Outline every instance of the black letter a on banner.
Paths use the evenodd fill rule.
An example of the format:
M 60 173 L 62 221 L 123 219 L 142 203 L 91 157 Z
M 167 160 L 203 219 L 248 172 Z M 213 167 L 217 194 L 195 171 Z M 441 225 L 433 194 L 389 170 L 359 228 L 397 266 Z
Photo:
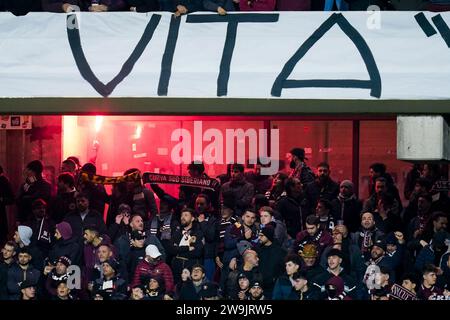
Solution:
M 280 97 L 283 88 L 304 88 L 308 87 L 313 88 L 352 88 L 371 89 L 370 95 L 374 97 L 380 98 L 381 94 L 381 78 L 376 63 L 370 50 L 366 42 L 356 29 L 349 23 L 343 15 L 334 13 L 306 40 L 293 56 L 289 59 L 276 79 L 271 90 L 271 96 Z M 315 44 L 319 40 L 332 28 L 336 23 L 355 45 L 362 57 L 366 66 L 370 80 L 342 79 L 325 79 L 303 80 L 287 80 L 296 65 Z
M 69 43 L 77 66 L 83 78 L 90 83 L 95 90 L 104 97 L 106 97 L 110 95 L 118 84 L 124 80 L 131 72 L 136 62 L 138 61 L 149 42 L 152 38 L 153 34 L 161 19 L 160 15 L 153 14 L 141 38 L 133 51 L 122 67 L 119 73 L 108 83 L 106 85 L 99 80 L 93 72 L 83 52 L 78 25 L 75 13 L 67 16 L 67 31 Z

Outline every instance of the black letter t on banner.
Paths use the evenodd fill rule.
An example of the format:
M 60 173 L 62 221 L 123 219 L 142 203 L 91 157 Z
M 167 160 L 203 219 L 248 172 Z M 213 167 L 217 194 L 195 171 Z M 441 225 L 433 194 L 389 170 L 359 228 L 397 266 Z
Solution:
M 230 66 L 236 41 L 237 28 L 239 23 L 264 23 L 277 22 L 279 18 L 279 14 L 229 14 L 225 16 L 221 16 L 216 14 L 212 15 L 207 14 L 205 15 L 188 15 L 186 22 L 189 23 L 210 23 L 227 22 L 228 24 L 226 38 L 221 61 L 219 74 L 217 82 L 217 96 L 226 96 L 227 94 L 228 82 L 230 74 Z

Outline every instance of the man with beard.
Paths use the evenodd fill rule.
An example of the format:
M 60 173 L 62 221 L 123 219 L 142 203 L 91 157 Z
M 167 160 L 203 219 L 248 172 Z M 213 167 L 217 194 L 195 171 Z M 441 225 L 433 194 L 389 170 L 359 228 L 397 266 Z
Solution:
M 254 186 L 250 183 L 245 180 L 244 173 L 244 166 L 241 164 L 234 164 L 232 167 L 231 180 L 223 185 L 221 188 L 221 194 L 227 193 L 231 193 L 234 195 L 235 205 L 235 211 L 238 216 L 251 206 L 252 199 L 254 195 Z
M 68 257 L 72 262 L 74 264 L 79 265 L 81 260 L 81 248 L 78 241 L 72 234 L 72 229 L 69 223 L 63 221 L 55 226 L 56 228 L 54 237 L 55 241 L 53 243 L 52 247 L 49 252 L 49 261 L 56 261 L 59 257 L 64 256 Z
M 275 229 L 274 239 L 282 248 L 287 249 L 289 248 L 287 231 L 285 223 L 275 216 L 275 212 L 270 206 L 264 206 L 259 209 L 260 223 L 259 227 L 261 231 L 266 225 L 273 225 Z
M 102 263 L 103 277 L 94 281 L 93 296 L 96 301 L 100 295 L 101 300 L 125 300 L 127 296 L 127 288 L 126 281 L 122 278 L 120 276 L 119 272 L 120 268 L 120 264 L 114 259 L 110 259 Z
M 158 249 L 155 245 L 148 245 L 145 250 L 146 257 L 139 263 L 136 269 L 131 286 L 133 288 L 136 286 L 143 284 L 141 280 L 147 276 L 151 276 L 158 275 L 163 277 L 167 296 L 173 295 L 175 287 L 173 274 L 171 269 L 161 258 L 161 254 Z
M 76 196 L 76 202 L 77 210 L 70 213 L 65 217 L 64 221 L 69 223 L 71 225 L 72 233 L 75 238 L 79 239 L 81 245 L 83 241 L 84 230 L 86 226 L 96 226 L 100 234 L 105 234 L 107 230 L 102 215 L 97 211 L 90 209 L 89 195 L 84 193 L 78 193 Z
M 341 182 L 339 189 L 340 191 L 338 196 L 332 202 L 335 214 L 338 220 L 344 221 L 342 222 L 348 229 L 349 233 L 355 232 L 358 230 L 360 223 L 360 215 L 362 208 L 362 202 L 359 200 L 354 192 L 354 184 L 349 180 L 345 180 Z
M 241 274 L 245 275 L 250 282 L 255 281 L 262 283 L 263 279 L 262 274 L 258 271 L 259 262 L 259 258 L 257 252 L 251 249 L 247 249 L 242 253 L 243 264 L 236 269 L 229 273 L 228 276 L 225 287 L 225 295 L 230 299 L 237 296 L 237 295 L 240 290 L 237 279 Z
M 7 282 L 8 278 L 8 272 L 10 267 L 14 265 L 17 248 L 15 243 L 9 240 L 2 249 L 2 259 L 0 263 L 0 300 L 8 300 Z
M 203 235 L 199 223 L 195 219 L 195 212 L 191 209 L 184 209 L 181 213 L 181 225 L 174 230 L 172 234 L 170 252 L 174 257 L 172 261 L 172 269 L 175 281 L 177 284 L 181 279 L 181 273 L 184 268 L 190 268 L 195 264 L 203 262 Z
M 72 263 L 68 257 L 62 256 L 56 261 L 55 265 L 49 265 L 44 268 L 43 274 L 46 278 L 45 283 L 45 287 L 48 297 L 53 298 L 57 296 L 57 287 L 61 281 L 67 281 L 69 275 L 67 269 Z
M 238 249 L 237 245 L 239 242 L 244 240 L 256 245 L 258 238 L 259 231 L 255 223 L 256 219 L 256 214 L 252 211 L 248 210 L 242 215 L 241 222 L 237 222 L 230 226 L 226 231 L 224 241 L 225 249 L 223 263 L 227 266 L 232 259 L 238 257 Z
M 302 184 L 298 178 L 288 178 L 285 185 L 286 191 L 286 195 L 279 200 L 276 205 L 276 209 L 281 215 L 286 225 L 288 235 L 290 239 L 295 239 L 298 233 L 303 230 L 306 217 L 307 217 L 310 212 L 309 204 L 305 198 L 302 188 Z
M 179 296 L 178 300 L 200 300 L 199 293 L 204 285 L 208 282 L 205 272 L 205 268 L 200 264 L 196 264 L 192 266 L 191 275 L 191 279 L 183 282 L 179 291 Z
M 293 148 L 289 153 L 288 159 L 289 165 L 292 170 L 289 177 L 299 179 L 302 184 L 306 187 L 309 184 L 313 183 L 315 179 L 315 176 L 312 170 L 306 165 L 305 160 L 308 160 L 305 156 L 305 150 L 302 148 Z
M 144 222 L 142 216 L 139 214 L 133 214 L 129 219 L 128 231 L 121 235 L 114 243 L 115 248 L 117 248 L 118 255 L 119 261 L 126 263 L 127 262 L 130 251 L 131 235 L 133 231 L 145 232 L 144 227 Z M 162 255 L 162 260 L 166 261 L 165 260 L 166 256 L 166 252 L 163 246 L 156 236 L 146 233 L 145 246 L 152 244 L 153 245 L 157 246 Z
M 19 251 L 18 256 L 18 260 L 16 264 L 10 267 L 8 271 L 8 279 L 7 284 L 10 300 L 18 300 L 20 297 L 20 285 L 23 281 L 27 280 L 31 281 L 35 284 L 37 284 L 39 280 L 40 276 L 39 270 L 35 269 L 30 263 L 32 257 L 27 247 L 22 247 Z
M 256 281 L 254 281 L 251 285 L 249 291 L 248 300 L 255 301 L 266 300 L 266 298 L 264 295 L 264 290 L 261 283 Z
M 111 241 L 107 235 L 100 235 L 99 231 L 95 225 L 87 226 L 84 231 L 84 236 L 83 259 L 84 264 L 82 267 L 83 282 L 82 287 L 86 290 L 89 286 L 89 282 L 93 277 L 96 264 L 98 264 L 98 257 L 97 253 L 100 246 L 103 245 L 111 245 Z
M 317 167 L 317 177 L 313 183 L 307 185 L 305 192 L 309 201 L 313 205 L 315 205 L 319 199 L 325 199 L 329 201 L 333 200 L 338 196 L 339 192 L 339 186 L 336 182 L 331 179 L 330 175 L 331 171 L 328 163 L 322 161 Z
M 379 230 L 378 229 L 375 224 L 374 216 L 371 212 L 366 212 L 361 215 L 361 224 L 360 231 L 352 233 L 351 236 L 352 243 L 360 248 L 361 253 L 363 256 L 365 261 L 368 261 L 370 258 L 370 250 L 373 244 L 384 237 L 384 233 Z
M 97 279 L 99 279 L 103 277 L 103 270 L 102 266 L 104 262 L 110 259 L 114 258 L 114 254 L 112 246 L 108 244 L 102 244 L 98 247 L 96 255 L 96 260 L 90 281 L 90 283 L 94 283 Z M 128 279 L 128 275 L 126 271 L 126 268 L 121 268 L 121 272 L 120 272 L 122 276 L 126 280 Z
M 198 221 L 200 225 L 205 240 L 204 249 L 204 264 L 205 268 L 206 276 L 208 280 L 212 281 L 215 271 L 215 262 L 217 241 L 216 237 L 218 224 L 218 220 L 215 212 L 211 206 L 211 203 L 207 195 L 203 194 L 199 194 L 195 202 L 195 207 Z
M 295 254 L 302 250 L 303 247 L 307 244 L 314 244 L 318 250 L 318 254 L 321 255 L 324 249 L 333 243 L 333 240 L 330 234 L 326 231 L 320 230 L 320 218 L 314 215 L 311 215 L 306 218 L 306 230 L 302 231 L 297 234 L 296 240 L 291 248 L 291 252 Z
M 430 219 L 428 221 L 424 231 L 422 235 L 421 234 L 421 238 L 427 242 L 430 242 L 431 240 L 437 232 L 442 231 L 448 231 L 448 221 L 449 215 L 445 212 L 441 211 L 437 211 L 432 214 Z
M 387 180 L 383 177 L 380 177 L 375 179 L 375 191 L 364 203 L 363 207 L 362 212 L 377 212 L 382 215 L 381 209 L 381 204 L 384 204 L 385 210 L 390 212 L 393 216 L 399 219 L 401 211 L 402 211 L 401 202 L 394 197 L 395 194 L 389 193 L 388 184 Z
M 18 248 L 26 248 L 30 254 L 33 260 L 31 262 L 34 268 L 39 269 L 37 270 L 42 271 L 44 267 L 44 258 L 40 250 L 36 246 L 35 244 L 31 243 L 31 240 L 33 233 L 32 229 L 30 227 L 23 225 L 19 225 L 13 237 L 13 239 L 16 244 Z
M 283 273 L 284 269 L 283 261 L 287 253 L 287 251 L 278 244 L 274 242 L 274 234 L 275 230 L 273 226 L 269 224 L 262 229 L 259 234 L 259 241 L 261 246 L 256 249 L 260 260 L 260 271 L 263 276 L 263 282 L 262 284 L 266 298 L 270 299 L 272 298 L 272 294 L 276 279 Z
M 371 249 L 371 257 L 366 264 L 368 266 L 365 273 L 365 277 L 364 282 L 366 282 L 368 276 L 372 266 L 376 266 L 380 268 L 385 268 L 389 270 L 389 278 L 391 282 L 395 282 L 395 273 L 393 270 L 393 264 L 394 262 L 391 256 L 386 255 L 386 244 L 384 240 L 377 240 L 373 245 Z M 373 288 L 368 288 L 371 289 Z
M 58 176 L 57 181 L 57 194 L 54 198 L 51 204 L 51 216 L 55 223 L 60 223 L 65 217 L 68 213 L 74 211 L 76 208 L 76 202 L 75 195 L 76 193 L 74 176 L 68 172 L 63 172 Z
M 391 175 L 386 172 L 387 168 L 385 164 L 381 163 L 373 163 L 369 169 L 369 175 L 370 179 L 369 182 L 369 196 L 371 196 L 375 193 L 378 193 L 376 189 L 376 182 L 378 178 L 382 178 L 386 184 L 386 190 L 385 192 L 389 194 L 396 200 L 399 205 L 399 213 L 402 209 L 401 205 L 401 201 L 397 187 L 394 185 L 394 181 Z

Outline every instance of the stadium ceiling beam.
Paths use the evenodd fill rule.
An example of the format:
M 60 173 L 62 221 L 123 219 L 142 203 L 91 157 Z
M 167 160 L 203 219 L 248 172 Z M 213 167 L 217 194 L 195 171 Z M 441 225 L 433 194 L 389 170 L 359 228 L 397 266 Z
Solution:
M 41 98 L 0 98 L 0 114 L 47 114 L 70 115 L 90 115 L 94 114 L 117 115 L 246 115 L 250 116 L 265 115 L 328 115 L 332 116 L 361 115 L 375 116 L 380 115 L 419 114 L 450 114 L 450 100 L 323 100 L 313 99 L 309 100 L 289 99 L 256 99 L 234 98 L 90 98 Z

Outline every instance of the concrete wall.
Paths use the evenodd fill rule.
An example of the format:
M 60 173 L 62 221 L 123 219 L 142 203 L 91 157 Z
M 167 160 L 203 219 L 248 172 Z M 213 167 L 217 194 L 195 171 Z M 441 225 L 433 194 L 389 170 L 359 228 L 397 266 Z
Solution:
M 431 161 L 450 160 L 450 128 L 448 123 L 443 116 L 397 116 L 397 143 L 398 159 L 410 161 Z

